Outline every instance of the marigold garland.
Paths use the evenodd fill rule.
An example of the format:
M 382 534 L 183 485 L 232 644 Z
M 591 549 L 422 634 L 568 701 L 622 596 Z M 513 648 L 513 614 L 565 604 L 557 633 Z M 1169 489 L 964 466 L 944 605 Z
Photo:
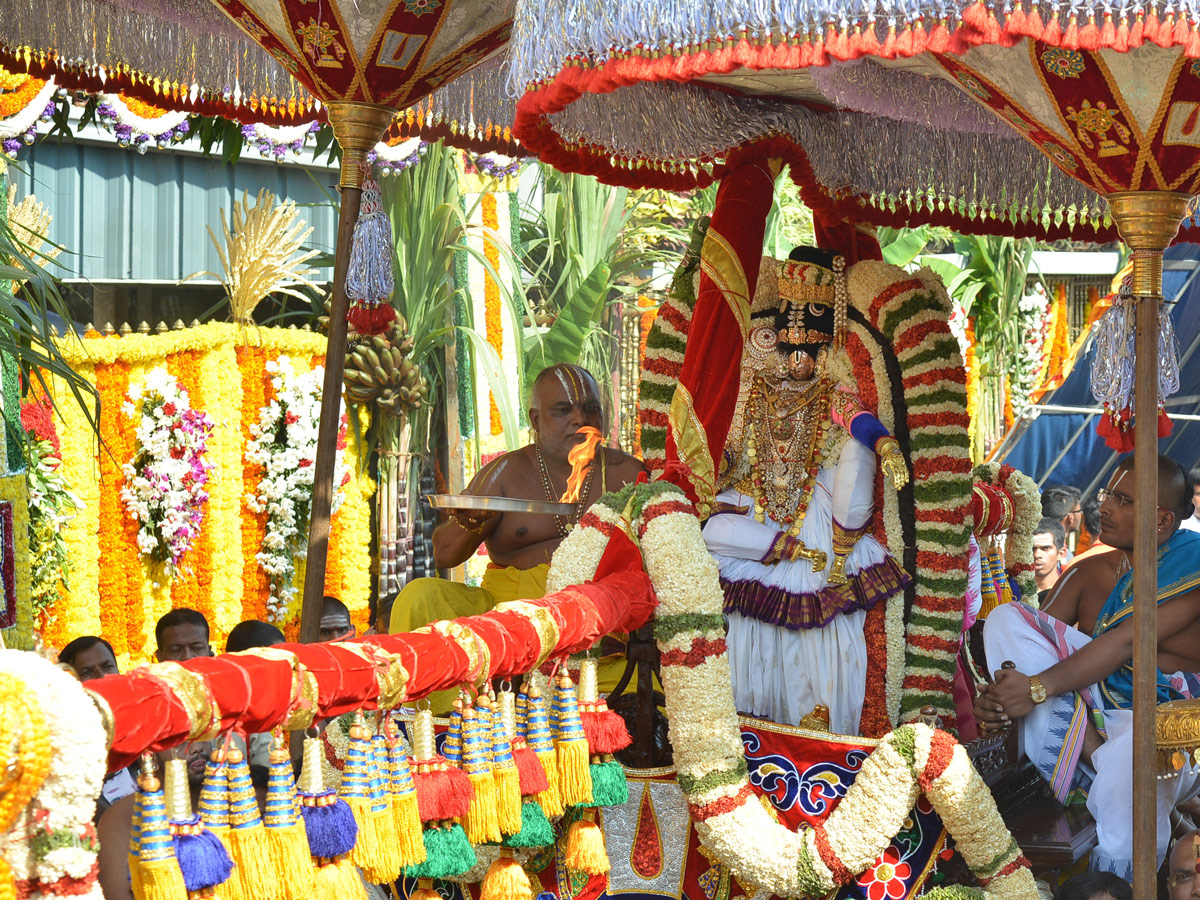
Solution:
M 7 119 L 25 109 L 31 104 L 46 85 L 47 81 L 27 75 L 18 75 L 12 77 L 20 79 L 19 83 L 10 86 L 0 85 L 0 115 L 0 119 Z
M 115 459 L 130 452 L 131 435 L 124 435 L 120 403 L 128 384 L 164 361 L 191 387 L 193 377 L 199 387 L 192 404 L 207 410 L 216 422 L 208 453 L 219 468 L 209 485 L 210 498 L 201 535 L 212 528 L 213 546 L 201 573 L 195 573 L 173 602 L 197 605 L 210 617 L 214 647 L 221 647 L 229 628 L 246 618 L 265 619 L 267 584 L 254 557 L 263 537 L 262 524 L 243 504 L 244 486 L 262 477 L 242 459 L 250 425 L 268 399 L 264 375 L 265 362 L 282 354 L 310 363 L 323 361 L 324 336 L 303 331 L 266 328 L 244 330 L 234 325 L 217 323 L 160 334 L 62 340 L 58 345 L 66 360 L 86 378 L 95 378 L 103 406 L 99 428 Z M 82 634 L 102 634 L 114 643 L 122 668 L 145 661 L 154 647 L 151 633 L 155 615 L 163 609 L 148 579 L 126 574 L 137 571 L 136 549 L 112 485 L 117 485 L 107 451 L 101 450 L 84 413 L 61 380 L 49 378 L 57 406 L 62 412 L 63 474 L 72 481 L 86 506 L 63 534 L 73 562 L 70 590 L 47 610 L 43 640 L 53 649 Z M 329 585 L 337 584 L 353 615 L 361 617 L 369 595 L 369 498 L 374 486 L 352 470 L 346 502 L 333 520 L 333 539 L 342 550 L 330 562 Z
M 485 267 L 483 271 L 485 314 L 485 338 L 494 349 L 499 359 L 503 358 L 503 327 L 499 286 L 491 272 L 499 272 L 500 258 L 499 249 L 491 235 L 497 234 L 499 226 L 498 201 L 496 194 L 490 191 L 482 194 L 480 199 L 482 222 L 484 228 L 483 251 L 491 269 Z M 503 428 L 494 393 L 489 390 L 489 405 L 490 429 L 493 436 L 502 434 Z
M 96 386 L 102 410 L 108 410 L 110 414 L 101 416 L 99 428 L 102 450 L 97 450 L 99 461 L 99 483 L 106 488 L 99 490 L 99 524 L 97 543 L 103 556 L 95 588 L 97 597 L 104 600 L 99 604 L 102 632 L 111 643 L 122 669 L 129 665 L 132 653 L 140 653 L 144 621 L 140 585 L 141 564 L 137 548 L 137 523 L 126 514 L 118 487 L 122 482 L 121 463 L 133 456 L 133 423 L 119 413 L 130 383 L 130 367 L 122 361 L 96 370 Z M 131 636 L 137 643 L 131 647 Z
M 98 465 L 93 442 L 67 439 L 60 446 L 61 473 L 82 502 L 82 507 L 62 531 L 67 556 L 71 561 L 71 585 L 74 596 L 69 603 L 64 592 L 43 614 L 41 627 L 44 642 L 51 647 L 61 647 L 78 635 L 101 633 L 102 625 L 98 591 L 100 515 Z M 89 435 L 93 432 L 85 412 L 75 400 L 64 381 L 57 377 L 47 377 L 50 393 L 55 398 L 63 436 Z M 95 386 L 95 374 L 92 366 L 76 364 L 74 368 L 77 376 Z

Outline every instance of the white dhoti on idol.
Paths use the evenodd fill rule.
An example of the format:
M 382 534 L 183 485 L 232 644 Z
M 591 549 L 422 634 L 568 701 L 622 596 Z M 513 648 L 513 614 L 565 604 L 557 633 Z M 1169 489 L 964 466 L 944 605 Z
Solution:
M 901 590 L 908 579 L 883 546 L 869 534 L 858 535 L 844 562 L 845 583 L 829 583 L 835 560 L 835 520 L 843 533 L 865 529 L 872 518 L 876 460 L 875 452 L 847 435 L 836 466 L 820 469 L 798 537 L 807 549 L 824 555 L 824 562 L 815 571 L 811 557 L 765 565 L 762 561 L 787 527 L 766 516 L 762 523 L 754 518 L 755 499 L 732 488 L 717 495 L 716 510 L 743 510 L 712 515 L 704 527 L 704 538 L 719 567 L 723 590 L 735 703 L 740 711 L 794 726 L 818 704 L 828 707 L 833 732 L 858 734 L 866 685 L 867 657 L 863 627 L 867 610 Z
M 1031 761 L 1062 803 L 1074 802 L 1086 794 L 1086 804 L 1097 824 L 1097 846 L 1091 853 L 1090 868 L 1109 871 L 1131 881 L 1132 875 L 1133 814 L 1132 809 L 1132 711 L 1127 709 L 1105 709 L 1101 712 L 1106 740 L 1092 755 L 1091 766 L 1080 758 L 1087 718 L 1102 707 L 1100 685 L 1094 685 L 1076 694 L 1051 696 L 1018 722 L 1019 750 Z M 988 667 L 994 674 L 1005 661 L 1012 661 L 1019 672 L 1032 675 L 1044 671 L 1092 641 L 1089 636 L 1044 613 L 1016 601 L 994 608 L 984 626 L 984 641 Z M 1179 776 L 1157 780 L 1157 831 L 1158 865 L 1163 863 L 1171 834 L 1169 816 L 1175 805 L 1200 793 L 1200 775 L 1185 770 Z M 1194 676 L 1178 673 L 1168 677 L 1181 691 L 1194 684 Z

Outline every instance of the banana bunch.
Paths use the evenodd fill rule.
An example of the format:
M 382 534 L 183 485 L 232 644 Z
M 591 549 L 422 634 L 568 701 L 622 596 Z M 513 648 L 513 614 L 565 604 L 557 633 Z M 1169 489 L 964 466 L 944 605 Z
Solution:
M 358 404 L 376 404 L 384 415 L 401 415 L 404 411 L 418 408 L 428 393 L 428 385 L 421 372 L 420 367 L 409 358 L 414 340 L 407 334 L 405 322 L 399 316 L 385 334 L 362 338 L 347 352 L 344 375 L 345 392 L 348 402 Z

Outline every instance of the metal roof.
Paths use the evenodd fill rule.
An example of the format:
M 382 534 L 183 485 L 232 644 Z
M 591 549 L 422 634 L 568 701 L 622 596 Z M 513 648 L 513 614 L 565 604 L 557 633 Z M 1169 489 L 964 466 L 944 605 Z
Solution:
M 244 157 L 234 165 L 184 148 L 155 149 L 143 154 L 119 148 L 106 134 L 87 139 L 44 139 L 23 153 L 18 162 L 10 166 L 10 178 L 16 183 L 18 200 L 32 191 L 53 215 L 49 239 L 65 248 L 55 274 L 64 279 L 109 282 L 172 283 L 199 271 L 218 271 L 220 264 L 205 226 L 210 226 L 220 238 L 220 212 L 224 207 L 227 217 L 235 199 L 247 191 L 252 197 L 263 187 L 302 206 L 299 214 L 315 227 L 308 244 L 331 253 L 336 235 L 336 211 L 327 198 L 336 197 L 337 169 L 321 165 L 281 164 Z M 331 278 L 329 270 L 321 271 L 319 278 Z

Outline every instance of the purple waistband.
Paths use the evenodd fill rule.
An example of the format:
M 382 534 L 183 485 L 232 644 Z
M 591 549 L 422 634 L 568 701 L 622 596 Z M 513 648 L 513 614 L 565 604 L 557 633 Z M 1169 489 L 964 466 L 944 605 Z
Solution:
M 778 586 L 767 586 L 753 580 L 730 580 L 722 578 L 721 583 L 725 596 L 724 613 L 735 613 L 769 624 L 796 631 L 824 626 L 839 614 L 869 609 L 899 592 L 908 584 L 909 578 L 890 555 L 881 562 L 868 567 L 849 577 L 845 584 L 836 585 L 828 584 L 815 593 L 795 593 Z

